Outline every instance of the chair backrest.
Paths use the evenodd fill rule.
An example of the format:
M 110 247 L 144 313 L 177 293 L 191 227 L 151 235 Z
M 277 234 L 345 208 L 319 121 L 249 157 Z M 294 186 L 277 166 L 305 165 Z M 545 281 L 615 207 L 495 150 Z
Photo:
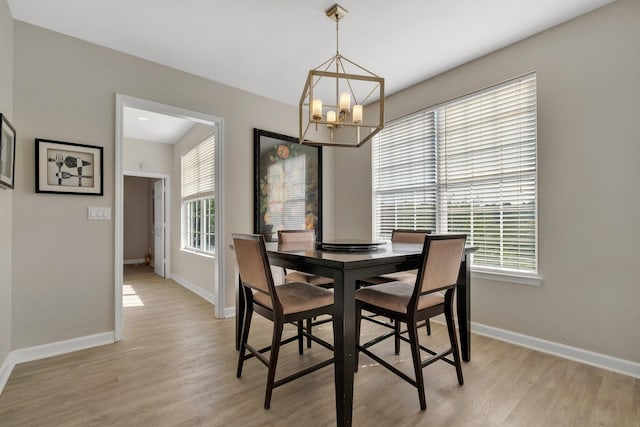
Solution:
M 264 235 L 233 234 L 234 249 L 236 255 L 240 278 L 243 284 L 253 289 L 271 295 L 273 298 L 275 294 L 273 280 L 264 242 Z
M 278 241 L 281 243 L 307 243 L 313 245 L 315 242 L 315 230 L 278 230 Z
M 453 234 L 449 235 L 438 235 L 436 236 L 428 235 L 425 240 L 423 250 L 423 262 L 421 267 L 417 276 L 416 289 L 416 296 L 422 294 L 450 287 L 456 284 L 463 255 L 465 246 L 466 238 L 465 234 Z
M 432 231 L 428 230 L 409 230 L 395 229 L 392 230 L 391 241 L 397 243 L 416 243 L 423 244 L 427 235 Z

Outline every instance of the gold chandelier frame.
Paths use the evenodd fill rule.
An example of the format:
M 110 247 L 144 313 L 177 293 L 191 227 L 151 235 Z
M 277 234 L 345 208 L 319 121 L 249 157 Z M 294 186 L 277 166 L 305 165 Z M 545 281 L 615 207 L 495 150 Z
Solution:
M 320 146 L 345 147 L 360 147 L 374 137 L 384 126 L 384 79 L 340 54 L 338 46 L 339 40 L 339 22 L 348 12 L 337 4 L 326 10 L 326 16 L 336 22 L 336 54 L 315 68 L 309 71 L 299 105 L 299 140 L 301 144 Z M 324 105 L 320 98 L 313 96 L 319 84 L 324 83 L 323 79 L 329 80 L 328 84 L 335 87 L 335 101 Z M 378 111 L 368 111 L 366 117 L 363 110 L 365 105 L 377 99 L 378 103 Z M 361 99 L 354 89 L 356 85 L 361 89 L 366 86 L 365 94 Z M 354 69 L 354 72 L 346 72 L 349 66 Z M 354 101 L 353 107 L 350 100 Z

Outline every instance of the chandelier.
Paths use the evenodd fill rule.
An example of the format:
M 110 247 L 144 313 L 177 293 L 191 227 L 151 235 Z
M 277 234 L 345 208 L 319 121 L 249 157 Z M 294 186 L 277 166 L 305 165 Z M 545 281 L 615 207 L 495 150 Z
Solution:
M 309 72 L 299 105 L 299 140 L 301 144 L 320 146 L 347 147 L 360 147 L 368 141 L 384 127 L 384 79 L 343 56 L 339 53 L 339 21 L 349 12 L 336 3 L 326 11 L 326 16 L 336 22 L 336 54 Z M 363 109 L 363 105 L 368 105 L 366 115 Z M 378 104 L 370 104 L 377 100 Z

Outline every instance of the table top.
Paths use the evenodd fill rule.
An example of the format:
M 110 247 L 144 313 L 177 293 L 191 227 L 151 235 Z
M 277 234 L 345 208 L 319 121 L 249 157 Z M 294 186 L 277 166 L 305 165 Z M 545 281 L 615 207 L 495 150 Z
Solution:
M 422 251 L 422 244 L 393 243 L 387 242 L 377 247 L 377 249 L 366 251 L 356 251 L 358 252 L 329 250 L 318 248 L 313 245 L 303 245 L 296 243 L 287 244 L 274 242 L 266 242 L 266 248 L 268 252 L 283 255 L 288 255 L 296 257 L 314 258 L 332 261 L 347 262 L 362 261 L 376 259 L 383 259 L 396 256 L 419 255 Z

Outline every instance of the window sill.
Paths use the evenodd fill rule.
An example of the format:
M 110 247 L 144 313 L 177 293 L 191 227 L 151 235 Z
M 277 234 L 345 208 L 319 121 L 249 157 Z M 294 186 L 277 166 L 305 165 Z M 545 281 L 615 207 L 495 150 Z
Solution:
M 536 274 L 530 273 L 521 273 L 511 272 L 504 270 L 491 270 L 472 268 L 471 274 L 472 278 L 477 278 L 497 281 L 532 286 L 540 286 L 542 281 L 542 277 Z
M 209 253 L 197 251 L 186 248 L 181 248 L 180 251 L 185 253 L 188 254 L 195 255 L 210 259 L 215 259 L 215 253 Z

